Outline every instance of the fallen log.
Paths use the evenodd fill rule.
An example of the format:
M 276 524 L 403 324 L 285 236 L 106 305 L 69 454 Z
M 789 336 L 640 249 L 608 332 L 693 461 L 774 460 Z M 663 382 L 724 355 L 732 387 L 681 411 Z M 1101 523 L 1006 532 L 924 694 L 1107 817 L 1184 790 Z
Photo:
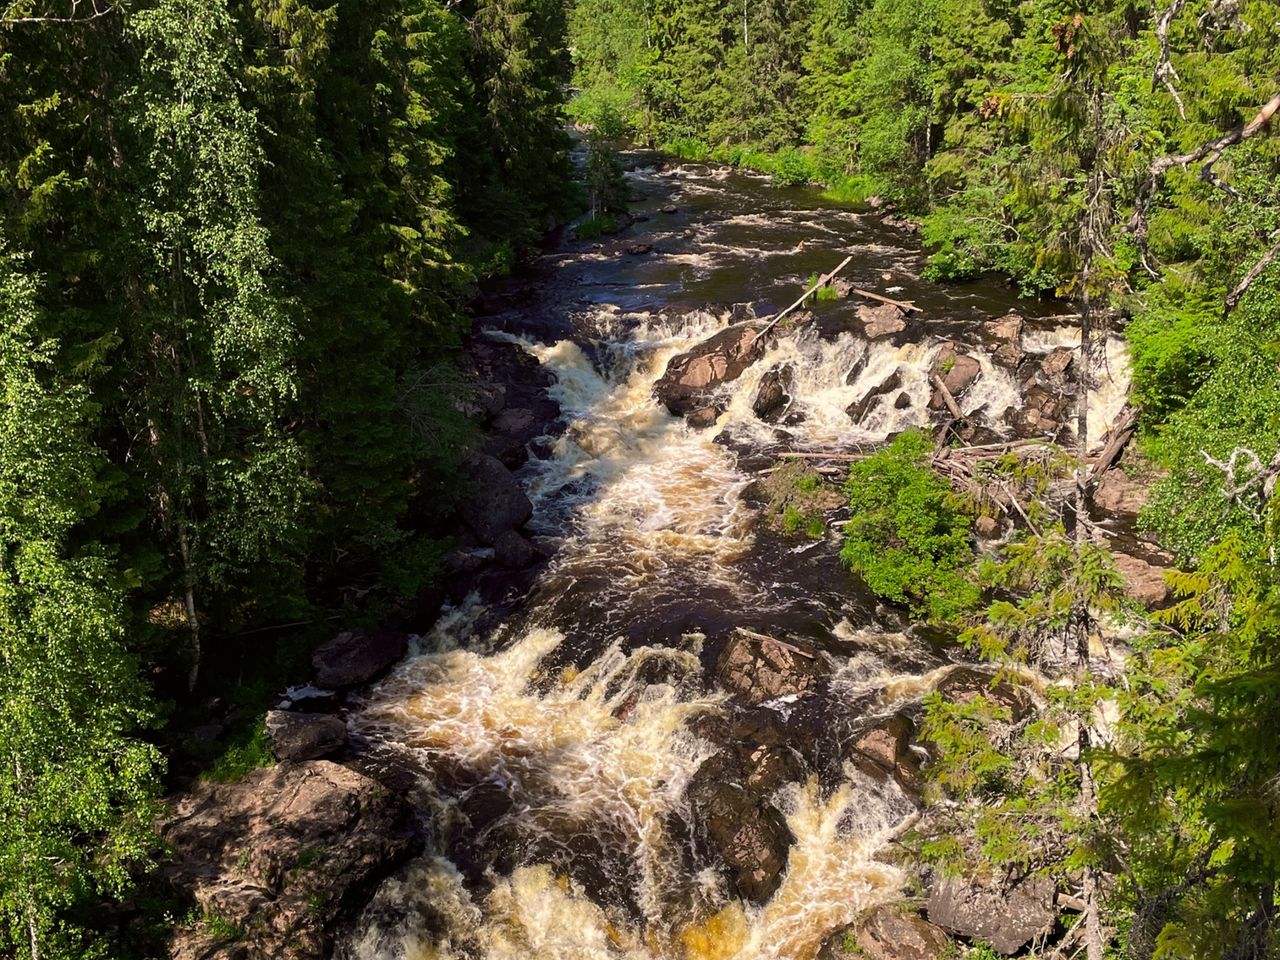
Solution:
M 922 309 L 910 301 L 905 301 L 895 300 L 873 292 L 860 288 L 855 287 L 850 289 L 850 293 L 897 307 L 905 312 L 922 312 Z
M 1138 412 L 1136 408 L 1130 406 L 1108 433 L 1109 439 L 1093 463 L 1086 479 L 1086 486 L 1094 486 L 1103 474 L 1117 462 L 1136 429 Z
M 850 255 L 843 260 L 837 267 L 820 278 L 808 288 L 799 299 L 772 318 L 766 326 L 758 332 L 749 345 L 748 349 L 754 348 L 756 344 L 778 324 L 783 318 L 803 304 L 813 292 L 826 284 L 850 263 L 854 256 Z
M 965 420 L 966 418 L 955 399 L 941 378 L 935 374 L 931 379 L 933 383 L 938 390 L 946 406 L 956 420 Z
M 772 643 L 779 647 L 811 660 L 817 659 L 815 654 L 794 645 L 770 636 L 754 632 L 742 627 L 736 627 L 735 630 L 742 635 L 758 641 Z

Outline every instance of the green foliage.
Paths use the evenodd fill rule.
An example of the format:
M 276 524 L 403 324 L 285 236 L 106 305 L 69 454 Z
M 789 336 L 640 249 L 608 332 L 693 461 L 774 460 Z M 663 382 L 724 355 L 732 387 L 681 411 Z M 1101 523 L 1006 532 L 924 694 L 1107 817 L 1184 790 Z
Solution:
M 763 491 L 767 501 L 765 513 L 772 525 L 789 536 L 803 535 L 811 539 L 822 539 L 826 534 L 826 514 L 840 504 L 840 496 L 818 473 L 797 460 L 789 460 L 771 473 L 763 482 Z
M 203 774 L 204 778 L 213 782 L 223 783 L 236 782 L 254 769 L 273 766 L 276 762 L 272 752 L 270 739 L 265 729 L 262 716 L 258 716 L 253 723 L 247 725 L 227 743 L 225 750 Z
M 153 717 L 136 665 L 126 651 L 122 577 L 107 546 L 81 537 L 83 521 L 101 506 L 105 460 L 89 438 L 94 409 L 87 389 L 63 382 L 53 363 L 58 344 L 40 338 L 35 286 L 13 252 L 0 251 L 0 451 L 0 783 L 0 953 L 30 960 L 38 956 L 68 956 L 89 948 L 92 935 L 68 923 L 70 916 L 100 896 L 116 898 L 129 889 L 135 869 L 149 865 L 161 763 L 156 748 L 139 737 Z
M 810 298 L 810 302 L 833 302 L 839 300 L 839 293 L 836 288 L 828 284 L 816 289 Z M 821 277 L 817 272 L 811 274 L 806 283 L 806 289 L 815 285 Z
M 897 437 L 889 447 L 851 466 L 845 487 L 852 517 L 846 525 L 842 559 L 880 597 L 907 605 L 916 613 L 938 622 L 951 621 L 975 605 L 980 595 L 969 574 L 975 557 L 971 534 L 972 522 L 945 481 L 932 471 L 928 464 L 933 442 L 922 432 L 907 432 Z

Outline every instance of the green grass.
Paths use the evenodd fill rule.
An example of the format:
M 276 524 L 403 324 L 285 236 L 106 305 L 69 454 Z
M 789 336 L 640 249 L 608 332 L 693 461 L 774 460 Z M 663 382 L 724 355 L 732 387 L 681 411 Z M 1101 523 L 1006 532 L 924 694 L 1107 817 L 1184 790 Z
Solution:
M 201 919 L 201 925 L 208 936 L 220 941 L 234 941 L 242 939 L 245 935 L 245 930 L 238 925 L 217 914 L 207 912 Z
M 615 232 L 618 227 L 617 221 L 611 214 L 599 214 L 588 219 L 573 230 L 578 240 L 594 240 L 606 233 Z
M 810 298 L 811 301 L 822 302 L 829 302 L 839 300 L 839 293 L 835 288 L 829 285 L 825 285 L 814 291 Z M 809 278 L 806 282 L 806 289 L 813 286 L 819 280 L 820 275 L 815 272 Z
M 259 716 L 256 722 L 231 739 L 226 749 L 202 775 L 204 779 L 214 782 L 224 783 L 237 781 L 254 769 L 273 766 L 276 762 L 271 750 L 270 740 L 263 725 L 263 717 Z

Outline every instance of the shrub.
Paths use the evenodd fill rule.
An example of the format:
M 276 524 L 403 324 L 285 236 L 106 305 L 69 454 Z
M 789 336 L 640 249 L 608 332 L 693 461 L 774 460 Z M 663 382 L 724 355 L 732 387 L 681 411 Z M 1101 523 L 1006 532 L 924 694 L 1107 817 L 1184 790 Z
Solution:
M 933 443 L 926 434 L 914 431 L 899 435 L 890 446 L 850 468 L 846 489 L 852 516 L 847 524 L 841 558 L 876 594 L 890 601 L 907 605 L 913 613 L 937 622 L 952 621 L 977 604 L 981 592 L 967 574 L 975 559 L 971 535 L 972 519 L 961 511 L 962 504 L 943 479 L 927 466 Z

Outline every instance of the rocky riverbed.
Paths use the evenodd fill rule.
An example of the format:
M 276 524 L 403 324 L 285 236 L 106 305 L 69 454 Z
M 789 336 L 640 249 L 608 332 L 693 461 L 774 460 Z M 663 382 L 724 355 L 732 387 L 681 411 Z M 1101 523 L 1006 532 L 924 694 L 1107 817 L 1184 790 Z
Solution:
M 482 298 L 465 363 L 468 411 L 483 428 L 445 588 L 421 599 L 393 630 L 338 636 L 316 655 L 313 687 L 295 691 L 267 721 L 281 764 L 232 785 L 204 785 L 179 801 L 163 832 L 176 851 L 172 879 L 244 935 L 180 940 L 175 957 L 516 958 L 811 960 L 854 952 L 881 959 L 942 956 L 952 935 L 982 939 L 1011 954 L 1054 927 L 1056 891 L 1029 880 L 999 885 L 915 876 L 894 842 L 917 821 L 929 745 L 919 740 L 920 697 L 936 688 L 957 699 L 987 689 L 990 677 L 933 634 L 874 601 L 839 564 L 839 496 L 818 540 L 790 539 L 765 522 L 760 482 L 784 454 L 865 449 L 908 427 L 946 424 L 967 442 L 1070 438 L 1075 334 L 1059 304 L 1020 301 L 997 280 L 945 287 L 920 280 L 924 258 L 911 231 L 879 214 L 831 208 L 810 188 L 782 188 L 746 173 L 631 156 L 635 223 L 594 243 L 565 236 L 518 278 Z M 1144 489 L 1113 470 L 1099 487 L 1100 519 L 1129 551 L 1122 563 L 1135 597 L 1163 603 L 1160 555 L 1129 532 Z M 1121 415 L 1129 382 L 1123 340 L 1114 337 L 1087 401 L 1099 443 Z M 758 324 L 850 253 L 835 300 L 818 302 L 759 344 Z M 857 296 L 855 287 L 915 305 L 914 311 Z M 996 690 L 1015 714 L 1028 708 L 1013 690 Z

